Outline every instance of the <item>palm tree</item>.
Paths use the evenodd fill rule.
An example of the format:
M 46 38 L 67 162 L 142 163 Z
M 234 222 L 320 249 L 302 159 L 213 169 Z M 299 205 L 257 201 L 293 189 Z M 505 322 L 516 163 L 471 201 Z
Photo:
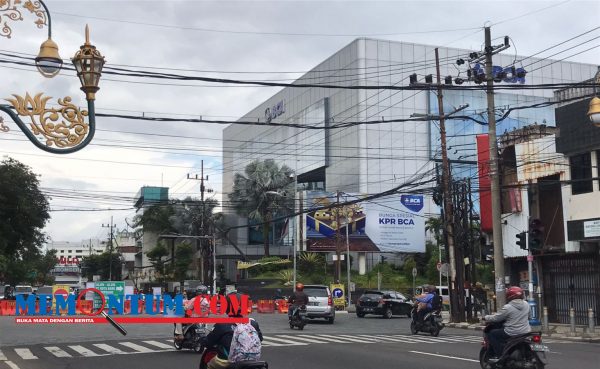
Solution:
M 293 171 L 286 165 L 279 166 L 273 159 L 267 159 L 263 161 L 255 160 L 246 166 L 244 173 L 235 173 L 233 191 L 229 196 L 234 208 L 239 215 L 248 217 L 248 219 L 262 224 L 264 247 L 264 256 L 269 256 L 269 234 L 271 222 L 277 212 L 283 210 L 287 213 L 293 206 L 294 191 L 292 177 Z

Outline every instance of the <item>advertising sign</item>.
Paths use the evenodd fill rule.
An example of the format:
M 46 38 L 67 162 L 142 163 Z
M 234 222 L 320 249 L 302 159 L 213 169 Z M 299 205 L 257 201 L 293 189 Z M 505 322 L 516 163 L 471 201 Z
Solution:
M 70 290 L 70 286 L 68 285 L 56 284 L 52 286 L 52 296 L 61 295 L 66 299 L 68 297 Z M 56 307 L 56 301 L 53 297 L 52 302 L 52 311 L 55 311 Z
M 593 220 L 591 221 L 587 221 L 583 222 L 584 234 L 584 238 L 600 237 L 600 220 Z
M 119 299 L 123 299 L 124 294 L 125 290 L 125 282 L 119 281 L 96 281 L 95 284 L 95 288 L 103 293 L 106 297 L 106 301 L 108 304 L 108 296 L 113 295 L 118 296 Z M 101 300 L 99 296 L 94 295 L 93 306 L 95 309 L 99 308 L 101 304 Z
M 331 283 L 330 288 L 332 295 L 333 302 L 335 306 L 345 306 L 345 294 L 344 285 L 342 284 L 332 284 Z
M 350 251 L 375 252 L 425 252 L 425 228 L 424 197 L 420 195 L 397 194 L 370 200 L 360 201 L 365 196 L 354 194 L 340 194 L 340 207 L 334 206 L 337 202 L 337 194 L 328 192 L 316 191 L 307 192 L 306 201 L 306 206 L 314 211 L 307 212 L 305 225 L 308 251 L 316 252 L 321 251 L 332 252 L 336 250 L 336 234 L 343 238 L 348 234 Z

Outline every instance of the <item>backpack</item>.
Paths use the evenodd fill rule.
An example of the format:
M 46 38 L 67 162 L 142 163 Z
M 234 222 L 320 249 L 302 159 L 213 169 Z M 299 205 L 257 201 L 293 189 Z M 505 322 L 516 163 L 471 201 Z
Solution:
M 437 294 L 435 294 L 431 301 L 432 310 L 434 311 L 438 311 L 442 309 L 443 300 L 441 296 Z
M 236 363 L 234 362 L 249 361 L 257 361 L 260 359 L 261 351 L 261 344 L 258 333 L 251 323 L 245 324 L 236 324 L 234 330 L 230 348 L 230 352 L 228 358 L 229 362 Z

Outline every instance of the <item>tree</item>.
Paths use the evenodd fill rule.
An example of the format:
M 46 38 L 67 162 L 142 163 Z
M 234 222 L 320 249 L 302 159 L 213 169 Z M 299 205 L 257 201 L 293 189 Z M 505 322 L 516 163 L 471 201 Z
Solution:
M 0 271 L 0 279 L 4 279 L 13 283 L 18 283 L 26 279 L 31 270 L 31 262 L 40 256 L 40 248 L 47 239 L 42 230 L 50 217 L 48 200 L 39 188 L 39 180 L 29 167 L 13 159 L 9 158 L 0 162 L 0 263 L 3 267 Z
M 184 242 L 179 244 L 176 251 L 176 256 L 173 271 L 174 276 L 176 280 L 182 282 L 185 280 L 189 267 L 193 260 L 194 252 L 192 246 L 189 242 Z
M 99 275 L 102 280 L 108 280 L 111 275 L 110 270 L 112 265 L 112 276 L 113 280 L 121 280 L 121 256 L 117 253 L 112 252 L 112 264 L 110 263 L 111 253 L 107 252 L 100 254 L 94 254 L 84 257 L 81 264 L 82 272 L 90 281 L 93 280 L 93 275 Z
M 163 260 L 163 257 L 166 257 L 169 253 L 167 249 L 163 243 L 159 242 L 155 247 L 146 253 L 147 256 L 156 272 L 159 274 L 159 280 L 164 282 L 167 271 L 165 265 L 165 260 Z
M 256 160 L 246 166 L 244 173 L 236 173 L 234 179 L 233 192 L 229 194 L 229 198 L 238 215 L 245 216 L 251 221 L 262 223 L 262 231 L 264 246 L 264 255 L 269 257 L 269 235 L 271 222 L 277 212 L 282 210 L 287 213 L 293 206 L 294 190 L 291 178 L 293 171 L 286 165 L 279 166 L 274 160 L 268 159 L 263 161 Z

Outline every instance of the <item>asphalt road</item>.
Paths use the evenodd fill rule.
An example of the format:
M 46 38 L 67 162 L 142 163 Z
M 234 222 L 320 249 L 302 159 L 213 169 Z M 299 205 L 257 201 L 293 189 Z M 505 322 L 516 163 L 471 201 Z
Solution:
M 478 332 L 454 329 L 444 329 L 438 338 L 423 335 L 411 336 L 408 328 L 409 320 L 405 318 L 386 320 L 376 317 L 360 319 L 353 315 L 339 314 L 334 325 L 318 322 L 311 323 L 302 331 L 288 329 L 285 315 L 256 315 L 265 337 L 263 344 L 263 359 L 269 362 L 269 368 L 303 369 L 310 368 L 388 368 L 409 367 L 414 369 L 479 368 L 477 360 L 481 338 Z M 108 325 L 47 326 L 15 325 L 14 318 L 2 317 L 0 321 L 0 369 L 63 369 L 96 368 L 100 369 L 165 368 L 198 368 L 199 355 L 189 351 L 175 351 L 171 345 L 172 325 L 127 325 L 128 335 L 123 337 Z M 550 369 L 580 368 L 597 368 L 600 361 L 600 345 L 575 343 L 548 339 L 544 341 L 551 349 L 548 358 Z

